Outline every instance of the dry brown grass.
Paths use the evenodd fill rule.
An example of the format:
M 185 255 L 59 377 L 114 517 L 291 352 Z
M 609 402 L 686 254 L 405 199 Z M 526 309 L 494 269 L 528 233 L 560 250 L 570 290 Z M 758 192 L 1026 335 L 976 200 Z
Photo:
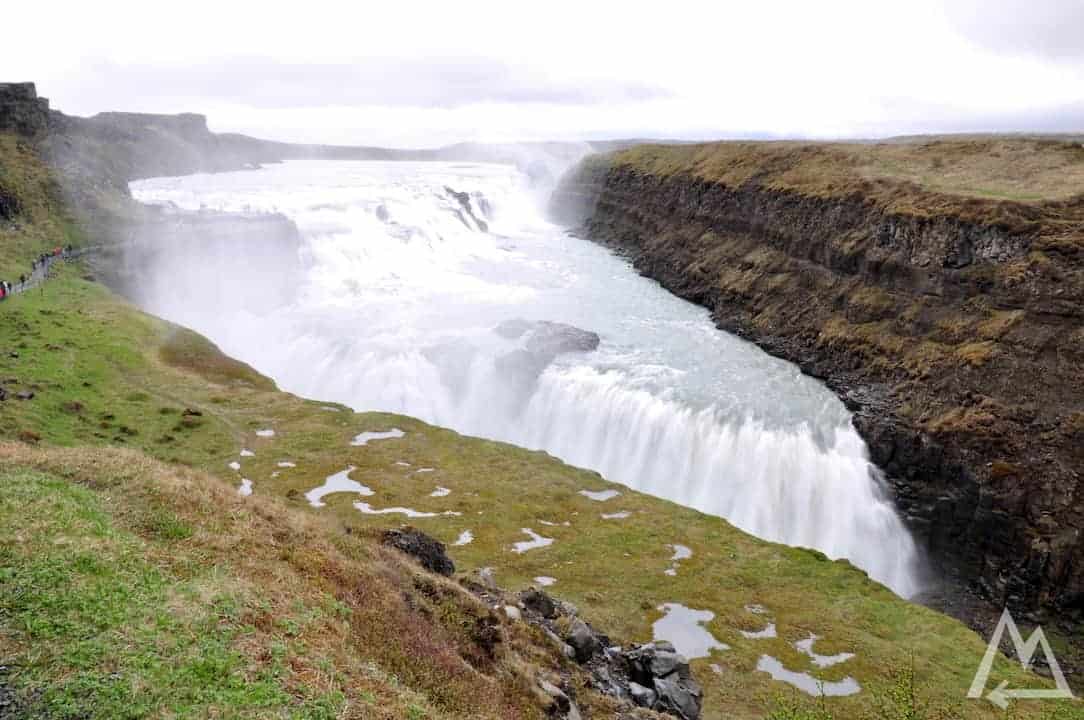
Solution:
M 382 547 L 370 533 L 349 533 L 328 517 L 286 509 L 277 499 L 255 496 L 244 498 L 218 480 L 198 472 L 159 463 L 136 451 L 105 448 L 40 449 L 13 443 L 0 443 L 0 472 L 31 468 L 87 486 L 108 498 L 108 511 L 116 525 L 145 538 L 150 561 L 181 575 L 196 567 L 216 567 L 209 586 L 195 600 L 175 598 L 177 612 L 197 610 L 186 606 L 225 592 L 247 599 L 242 622 L 253 627 L 236 648 L 246 656 L 254 676 L 272 660 L 270 647 L 281 638 L 283 619 L 297 616 L 297 609 L 326 606 L 329 595 L 340 610 L 308 624 L 303 629 L 306 652 L 291 657 L 288 683 L 307 693 L 341 691 L 348 700 L 343 717 L 401 718 L 405 717 L 524 718 L 543 716 L 534 681 L 544 664 L 553 672 L 561 661 L 521 629 L 510 632 L 508 622 L 454 582 L 427 573 L 397 553 Z M 478 630 L 490 624 L 499 627 L 503 641 L 493 645 Z M 191 533 L 162 533 L 161 513 L 167 513 L 171 526 L 191 527 Z
M 1023 229 L 1045 222 L 1078 221 L 1084 212 L 1084 148 L 1080 144 L 1055 140 L 1002 137 L 989 137 L 877 143 L 727 142 L 686 145 L 640 145 L 614 154 L 614 162 L 659 176 L 686 174 L 733 187 L 754 183 L 768 188 L 816 197 L 858 197 L 893 211 L 928 216 L 950 215 Z M 1075 240 L 1067 241 L 1074 252 L 1079 248 Z

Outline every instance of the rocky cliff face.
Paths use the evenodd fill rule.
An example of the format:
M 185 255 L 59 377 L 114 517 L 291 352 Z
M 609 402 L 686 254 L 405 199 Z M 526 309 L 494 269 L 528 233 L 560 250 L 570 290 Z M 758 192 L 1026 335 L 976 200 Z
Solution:
M 874 461 L 885 470 L 901 511 L 926 543 L 941 572 L 978 587 L 988 599 L 1026 609 L 1046 608 L 1068 618 L 1084 612 L 1084 296 L 1084 202 L 1017 203 L 977 199 L 947 199 L 911 186 L 850 185 L 845 192 L 788 188 L 770 162 L 749 170 L 741 182 L 716 181 L 693 167 L 662 172 L 622 153 L 586 161 L 563 182 L 553 202 L 558 219 L 627 254 L 639 270 L 680 296 L 709 308 L 720 327 L 745 337 L 828 383 L 855 412 L 855 424 L 868 442 Z M 804 161 L 780 152 L 774 162 L 791 172 Z
M 36 89 L 33 83 L 0 83 L 0 132 L 8 131 L 30 136 L 38 134 L 46 129 L 49 116 L 49 104 L 47 99 L 37 97 Z

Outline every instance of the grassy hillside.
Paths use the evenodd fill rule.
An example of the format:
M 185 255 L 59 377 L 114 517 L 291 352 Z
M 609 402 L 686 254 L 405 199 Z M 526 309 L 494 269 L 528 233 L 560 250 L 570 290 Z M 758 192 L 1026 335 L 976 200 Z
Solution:
M 515 590 L 552 576 L 554 594 L 576 604 L 587 620 L 620 640 L 647 641 L 665 603 L 679 603 L 715 614 L 703 627 L 729 648 L 692 662 L 705 691 L 705 718 L 757 718 L 802 696 L 755 668 L 764 653 L 828 683 L 854 677 L 864 692 L 825 702 L 834 718 L 885 718 L 877 702 L 912 663 L 921 697 L 971 718 L 1002 717 L 988 702 L 962 700 L 986 644 L 955 620 L 900 600 L 848 563 L 751 538 L 724 521 L 622 488 L 542 453 L 467 437 L 400 416 L 360 412 L 283 393 L 249 367 L 226 358 L 208 340 L 140 312 L 70 266 L 42 289 L 0 304 L 0 379 L 10 394 L 0 410 L 0 666 L 0 690 L 10 687 L 27 716 L 63 718 L 169 717 L 452 718 L 541 716 L 538 678 L 566 676 L 574 687 L 583 682 L 575 667 L 526 625 L 497 615 L 455 583 L 432 576 L 377 545 L 378 531 L 408 521 L 451 545 L 469 529 L 473 542 L 448 548 L 462 575 L 490 566 L 500 586 Z M 35 242 L 64 238 L 65 225 L 48 213 L 24 217 L 0 252 L 0 264 L 16 265 Z M 346 469 L 373 494 L 337 493 L 315 508 L 304 495 Z M 854 659 L 820 670 L 792 644 L 813 634 L 818 654 L 855 653 Z M 1002 658 L 990 682 L 1033 687 L 1044 681 Z M 580 687 L 579 703 L 586 716 L 611 717 L 611 705 Z M 513 544 L 528 539 L 524 527 L 554 541 L 549 546 L 517 553 Z M 394 429 L 404 436 L 353 445 L 357 434 Z M 364 514 L 355 501 L 374 509 L 409 508 L 435 515 Z M 503 641 L 494 650 L 476 629 L 496 621 Z M 1016 717 L 1044 717 L 1052 705 L 1024 704 Z M 693 551 L 668 576 L 674 543 Z M 769 622 L 779 629 L 776 638 L 746 638 Z M 621 493 L 601 503 L 579 493 L 606 489 Z M 25 172 L 41 173 L 32 157 L 19 154 Z M 237 494 L 242 478 L 252 481 L 252 496 Z M 28 389 L 34 399 L 17 401 L 11 395 Z

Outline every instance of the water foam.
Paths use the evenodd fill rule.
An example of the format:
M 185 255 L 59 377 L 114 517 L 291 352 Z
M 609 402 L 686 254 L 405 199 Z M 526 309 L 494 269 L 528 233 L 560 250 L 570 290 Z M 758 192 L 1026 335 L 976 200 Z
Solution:
M 186 247 L 161 251 L 159 265 L 138 290 L 136 300 L 153 312 L 206 333 L 228 352 L 267 373 L 288 391 L 365 410 L 400 412 L 464 432 L 543 450 L 630 487 L 717 515 L 761 538 L 819 549 L 831 558 L 847 558 L 904 597 L 918 591 L 916 545 L 885 494 L 846 409 L 826 388 L 789 365 L 714 327 L 707 312 L 675 298 L 600 247 L 567 236 L 538 216 L 521 175 L 510 168 L 472 164 L 290 162 L 257 171 L 147 180 L 132 184 L 137 199 L 189 208 L 279 211 L 296 222 L 302 234 L 296 257 L 282 266 L 303 267 L 300 275 L 283 279 L 297 288 L 288 304 L 270 308 L 244 299 L 223 306 L 220 284 L 254 284 L 241 262 L 227 272 L 206 272 L 209 258 L 191 257 Z M 558 321 L 600 334 L 598 351 L 538 357 L 509 373 L 509 358 L 523 357 L 524 339 L 500 337 L 492 328 L 511 318 Z M 188 287 L 216 284 L 196 296 L 177 297 L 174 281 L 180 276 Z M 468 194 L 471 210 L 488 228 L 470 219 L 448 188 Z M 400 435 L 361 434 L 353 443 Z

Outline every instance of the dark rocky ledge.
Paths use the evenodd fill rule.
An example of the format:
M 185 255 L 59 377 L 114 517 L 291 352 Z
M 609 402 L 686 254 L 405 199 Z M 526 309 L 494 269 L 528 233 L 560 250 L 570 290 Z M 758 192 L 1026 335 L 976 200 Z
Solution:
M 558 220 L 628 256 L 638 270 L 681 297 L 709 308 L 718 326 L 746 338 L 825 382 L 855 412 L 854 423 L 869 445 L 873 461 L 885 471 L 900 510 L 923 541 L 942 578 L 999 606 L 1006 603 L 1038 620 L 1051 613 L 1068 623 L 1084 614 L 1084 323 L 1083 203 L 1065 201 L 1044 206 L 975 200 L 965 215 L 891 211 L 859 193 L 819 197 L 766 186 L 756 176 L 736 188 L 683 173 L 660 176 L 605 158 L 587 161 L 562 181 L 552 208 Z M 976 605 L 950 593 L 938 604 L 980 626 Z M 984 201 L 998 221 L 983 223 Z

